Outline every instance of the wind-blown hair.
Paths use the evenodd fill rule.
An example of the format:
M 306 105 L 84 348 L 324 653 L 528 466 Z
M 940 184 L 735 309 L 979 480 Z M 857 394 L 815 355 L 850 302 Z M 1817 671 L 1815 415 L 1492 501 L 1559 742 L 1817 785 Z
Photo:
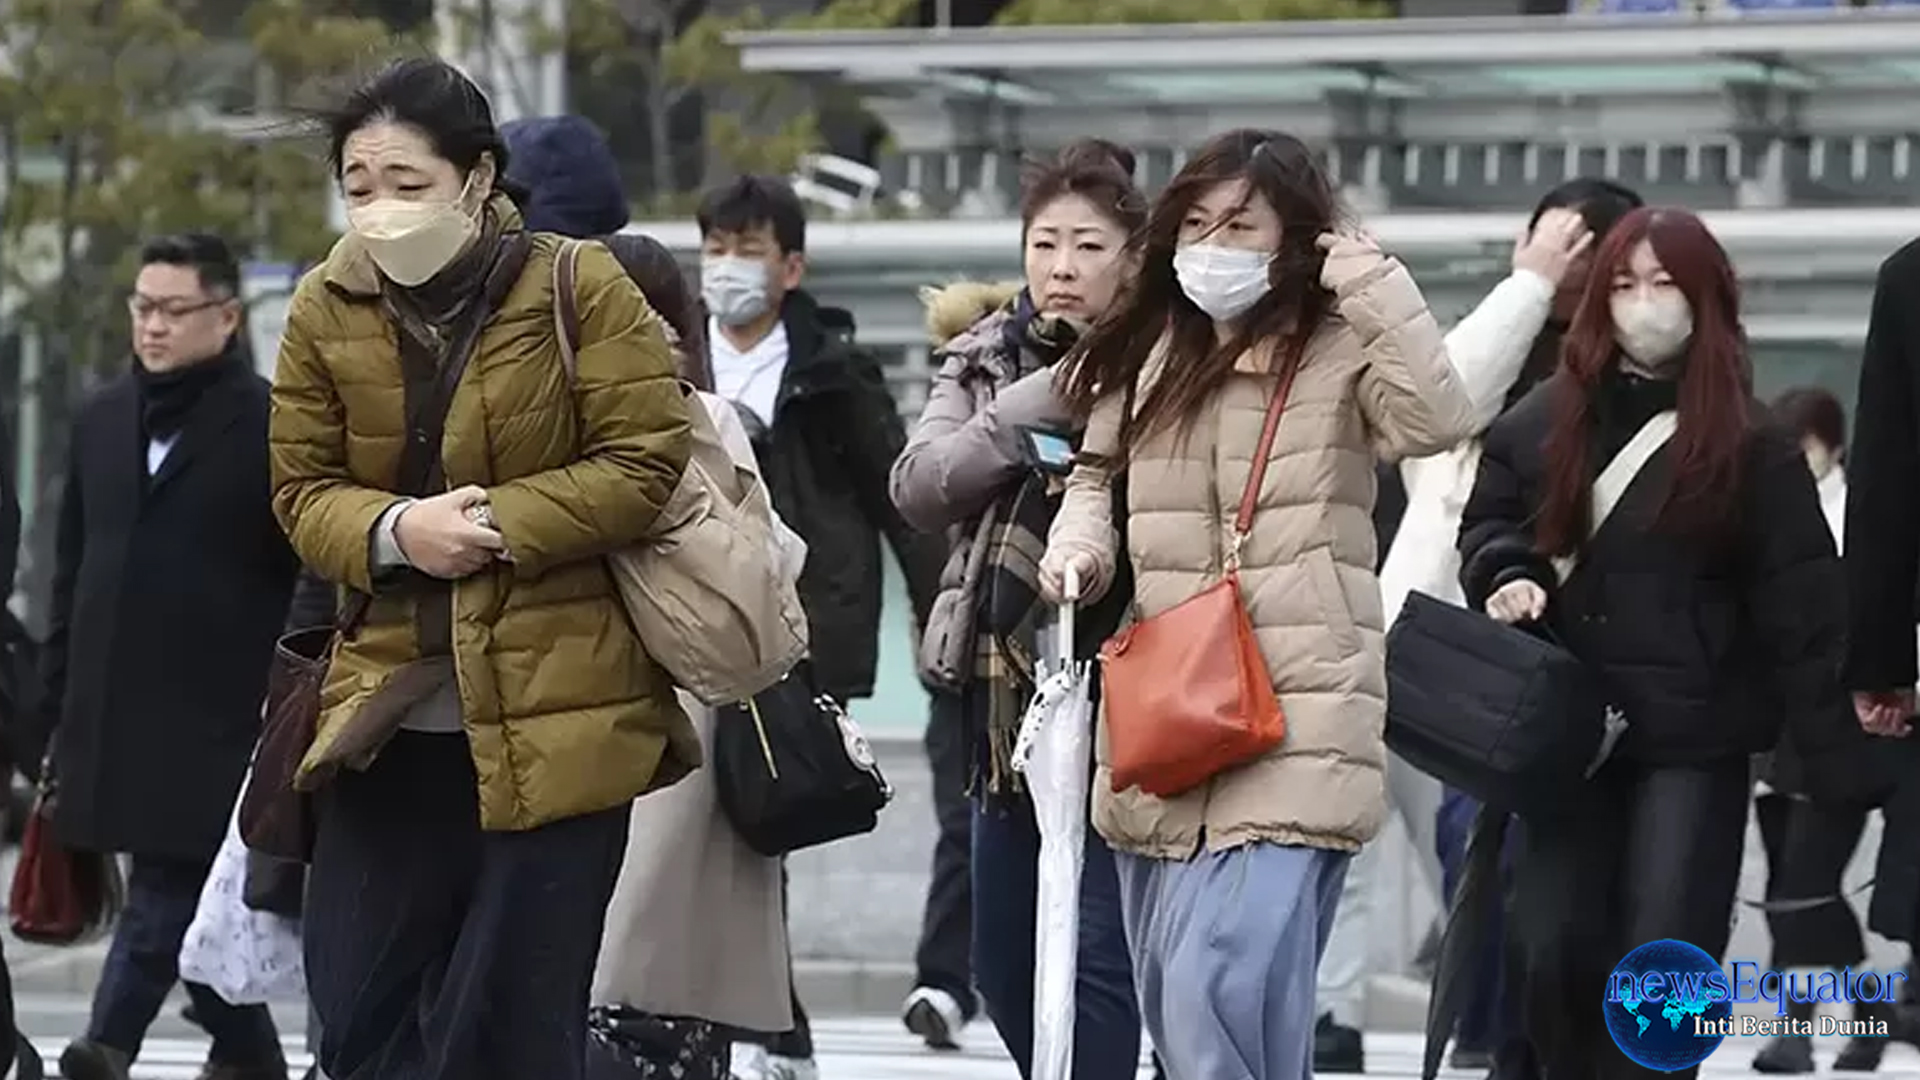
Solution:
M 1597 394 L 1620 358 L 1611 313 L 1613 284 L 1644 239 L 1692 309 L 1693 329 L 1678 381 L 1678 428 L 1668 449 L 1674 465 L 1658 524 L 1696 534 L 1716 534 L 1731 525 L 1740 486 L 1744 447 L 1753 423 L 1751 370 L 1740 318 L 1738 289 L 1730 258 L 1699 217 L 1683 209 L 1643 208 L 1627 214 L 1602 241 L 1564 345 L 1552 427 L 1545 444 L 1547 490 L 1535 529 L 1539 550 L 1550 555 L 1570 554 L 1581 545 L 1589 525 L 1591 488 L 1601 463 L 1592 461 Z
M 1135 383 L 1163 334 L 1170 335 L 1170 354 L 1164 370 L 1138 404 L 1128 439 L 1133 443 L 1190 421 L 1230 373 L 1237 358 L 1252 346 L 1272 344 L 1294 362 L 1332 308 L 1332 296 L 1319 283 L 1324 258 L 1317 237 L 1335 227 L 1342 215 L 1332 183 L 1311 150 L 1296 138 L 1275 131 L 1244 129 L 1217 135 L 1198 150 L 1153 203 L 1140 245 L 1141 267 L 1134 284 L 1084 336 L 1064 366 L 1058 389 L 1069 410 L 1084 418 L 1098 400 Z M 1280 248 L 1270 267 L 1271 291 L 1246 314 L 1229 342 L 1217 342 L 1213 320 L 1187 298 L 1175 278 L 1173 259 L 1182 224 L 1198 199 L 1217 186 L 1241 180 L 1271 204 L 1282 224 Z

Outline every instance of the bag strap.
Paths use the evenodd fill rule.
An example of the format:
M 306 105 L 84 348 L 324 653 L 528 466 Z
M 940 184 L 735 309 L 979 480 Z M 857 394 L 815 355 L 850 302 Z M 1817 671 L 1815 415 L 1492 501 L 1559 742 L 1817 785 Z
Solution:
M 1587 532 L 1589 539 L 1597 534 L 1615 510 L 1634 480 L 1652 458 L 1677 432 L 1677 411 L 1667 410 L 1650 417 L 1601 472 L 1592 486 L 1590 523 Z M 1553 562 L 1559 579 L 1564 584 L 1578 564 L 1577 554 L 1556 558 Z
M 1282 374 L 1265 414 L 1262 430 L 1253 455 L 1248 478 L 1239 505 L 1230 547 L 1226 557 L 1225 567 L 1229 574 L 1238 570 L 1241 551 L 1250 533 L 1281 417 L 1287 406 L 1296 376 L 1304 361 L 1302 350 L 1295 350 Z
M 581 331 L 576 292 L 579 254 L 582 244 L 580 240 L 564 240 L 554 260 L 552 285 L 554 320 L 561 357 L 569 385 L 573 385 L 577 378 L 577 354 Z

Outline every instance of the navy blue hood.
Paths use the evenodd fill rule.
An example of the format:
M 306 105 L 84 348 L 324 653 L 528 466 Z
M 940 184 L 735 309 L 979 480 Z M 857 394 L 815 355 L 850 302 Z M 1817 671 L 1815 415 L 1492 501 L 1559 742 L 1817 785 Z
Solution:
M 521 208 L 528 229 L 578 238 L 596 237 L 616 232 L 629 222 L 629 209 L 614 157 L 602 131 L 580 116 L 518 119 L 501 127 L 509 152 L 508 179 L 530 191 Z

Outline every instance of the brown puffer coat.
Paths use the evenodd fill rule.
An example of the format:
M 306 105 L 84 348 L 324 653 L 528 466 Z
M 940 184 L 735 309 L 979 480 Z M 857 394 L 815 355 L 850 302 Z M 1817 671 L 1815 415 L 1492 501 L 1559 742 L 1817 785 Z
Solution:
M 581 327 L 577 387 L 569 393 L 553 324 L 552 267 L 560 239 L 538 234 L 524 271 L 486 327 L 452 401 L 442 444 L 447 486 L 482 485 L 513 560 L 459 581 L 453 589 L 453 641 L 464 724 L 478 773 L 483 829 L 520 830 L 617 805 L 684 776 L 701 761 L 699 744 L 666 674 L 639 644 L 600 556 L 644 538 L 686 464 L 690 442 L 688 417 L 660 320 L 606 249 L 591 244 L 579 258 L 577 290 Z M 372 587 L 368 533 L 393 496 L 405 432 L 404 393 L 395 329 L 383 311 L 371 265 L 349 238 L 299 283 L 291 304 L 273 388 L 270 432 L 275 511 L 301 558 L 325 578 L 364 592 Z M 324 683 L 320 729 L 302 775 L 329 758 L 343 725 L 418 655 L 412 597 L 391 594 L 374 600 L 365 628 L 335 654 Z M 518 227 L 517 212 L 498 198 L 492 208 Z
M 1093 797 L 1094 825 L 1117 850 L 1185 860 L 1204 843 L 1215 851 L 1259 841 L 1353 851 L 1375 836 L 1384 819 L 1384 633 L 1371 514 L 1375 495 L 1375 460 L 1435 453 L 1472 432 L 1472 404 L 1447 359 L 1441 333 L 1408 272 L 1391 258 L 1337 252 L 1328 258 L 1337 311 L 1311 342 L 1277 433 L 1241 570 L 1242 595 L 1287 719 L 1287 738 L 1271 753 L 1170 800 L 1112 788 L 1103 719 Z M 1138 616 L 1149 617 L 1185 601 L 1217 580 L 1275 380 L 1271 347 L 1251 350 L 1202 411 L 1185 440 L 1176 429 L 1135 447 L 1128 475 L 1129 541 Z M 1108 469 L 1083 463 L 1076 469 L 1050 537 L 1050 548 L 1091 555 L 1097 567 L 1088 598 L 1099 596 L 1112 579 L 1117 558 Z M 1116 393 L 1095 408 L 1084 440 L 1087 453 L 1111 455 L 1118 441 L 1123 398 Z M 1136 401 L 1158 373 L 1150 363 Z

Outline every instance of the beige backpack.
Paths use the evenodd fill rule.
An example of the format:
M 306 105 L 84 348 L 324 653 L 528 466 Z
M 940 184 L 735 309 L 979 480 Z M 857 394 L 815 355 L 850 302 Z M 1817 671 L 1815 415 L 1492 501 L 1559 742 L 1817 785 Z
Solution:
M 632 623 L 648 653 L 687 691 L 708 706 L 744 701 L 782 679 L 808 653 L 808 626 L 796 586 L 807 548 L 774 512 L 746 431 L 732 404 L 683 382 L 692 430 L 692 449 L 685 471 L 658 518 L 653 537 L 606 559 Z M 580 241 L 567 241 L 556 256 L 553 284 L 556 331 L 570 387 L 575 382 L 580 329 L 575 290 Z

